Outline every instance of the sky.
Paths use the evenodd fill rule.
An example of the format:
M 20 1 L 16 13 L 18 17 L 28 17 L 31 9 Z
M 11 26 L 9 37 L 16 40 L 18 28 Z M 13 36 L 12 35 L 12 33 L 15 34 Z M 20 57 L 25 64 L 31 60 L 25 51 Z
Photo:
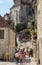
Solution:
M 12 7 L 14 3 L 13 0 L 0 0 L 0 15 L 3 16 L 7 13 L 11 12 L 10 11 L 11 6 Z

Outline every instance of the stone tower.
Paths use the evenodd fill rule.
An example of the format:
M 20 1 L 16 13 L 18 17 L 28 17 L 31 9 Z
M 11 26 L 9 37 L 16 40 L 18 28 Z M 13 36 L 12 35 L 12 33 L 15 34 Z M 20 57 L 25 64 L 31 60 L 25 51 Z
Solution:
M 14 2 L 14 6 L 10 9 L 14 11 L 12 20 L 14 20 L 15 25 L 17 23 L 24 22 L 28 22 L 29 18 L 29 16 L 32 16 L 32 2 L 31 4 L 32 0 L 13 0 Z M 34 11 L 33 10 L 33 12 L 34 12 Z

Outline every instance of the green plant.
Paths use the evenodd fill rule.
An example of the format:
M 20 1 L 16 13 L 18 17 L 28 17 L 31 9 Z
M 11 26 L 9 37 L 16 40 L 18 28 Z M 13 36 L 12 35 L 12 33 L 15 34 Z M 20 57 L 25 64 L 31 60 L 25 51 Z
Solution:
M 16 33 L 17 32 L 18 32 L 26 28 L 27 26 L 28 25 L 24 22 L 25 23 L 17 23 L 14 28 Z
M 17 23 L 14 28 L 15 30 L 15 32 L 19 32 L 20 30 L 20 25 L 22 24 L 18 23 L 20 24 Z
M 35 31 L 34 28 L 35 24 L 35 20 L 33 16 L 28 24 L 28 30 L 32 35 Z
M 32 34 L 36 32 L 31 28 L 27 30 Z
M 33 18 L 32 17 L 31 22 L 34 22 L 36 20 Z

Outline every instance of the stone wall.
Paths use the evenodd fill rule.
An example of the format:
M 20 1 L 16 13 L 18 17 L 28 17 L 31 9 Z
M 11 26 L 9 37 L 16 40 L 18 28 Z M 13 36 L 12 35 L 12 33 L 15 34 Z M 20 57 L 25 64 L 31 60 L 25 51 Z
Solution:
M 27 47 L 32 48 L 32 42 L 31 41 L 23 42 L 19 41 L 19 37 L 16 38 L 18 39 L 16 39 L 18 44 L 18 48 L 22 46 L 25 48 Z
M 40 57 L 39 55 L 40 59 L 40 65 L 42 65 L 42 0 L 40 0 L 38 1 L 37 12 L 37 32 L 39 44 L 39 51 L 40 49 L 39 53 Z
M 10 11 L 11 20 L 13 21 L 15 25 L 17 25 L 15 24 L 20 22 L 19 16 L 20 14 L 20 6 L 16 6 L 18 7 L 13 7 Z
M 2 55 L 5 54 L 6 51 L 8 51 L 8 28 L 0 28 L 0 30 L 4 30 L 4 39 L 0 39 L 0 59 Z
M 28 18 L 29 14 L 27 13 L 29 13 L 29 9 L 28 5 L 21 5 L 21 12 L 20 10 L 21 14 L 20 17 L 21 15 L 21 22 L 28 22 Z
M 13 59 L 14 58 L 15 48 L 15 34 L 13 30 L 7 27 L 8 28 L 0 28 L 0 30 L 4 30 L 4 39 L 0 39 L 0 57 L 1 59 L 3 54 L 5 59 L 6 55 L 5 57 L 7 51 L 8 53 L 9 51 L 9 59 Z
M 9 59 L 13 59 L 14 58 L 15 48 L 15 32 L 11 29 L 10 28 L 9 35 L 10 33 L 9 40 L 10 43 L 9 44 Z

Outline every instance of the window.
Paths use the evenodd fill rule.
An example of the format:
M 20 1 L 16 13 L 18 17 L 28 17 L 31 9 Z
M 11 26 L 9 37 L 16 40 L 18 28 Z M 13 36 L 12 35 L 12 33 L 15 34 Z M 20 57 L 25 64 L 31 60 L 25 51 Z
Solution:
M 4 39 L 4 30 L 0 30 L 0 39 Z

